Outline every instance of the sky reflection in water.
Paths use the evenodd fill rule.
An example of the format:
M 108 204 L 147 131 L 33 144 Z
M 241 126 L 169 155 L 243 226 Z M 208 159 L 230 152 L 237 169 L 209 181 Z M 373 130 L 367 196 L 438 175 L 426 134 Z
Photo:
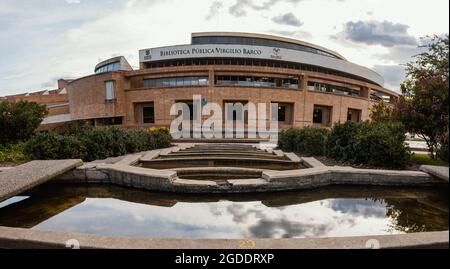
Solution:
M 186 203 L 180 202 L 172 207 L 164 207 L 133 203 L 114 199 L 108 199 L 88 198 L 83 202 L 35 226 L 36 229 L 54 230 L 78 232 L 111 236 L 182 238 L 291 238 L 339 236 L 397 233 L 397 231 L 389 231 L 391 220 L 386 217 L 386 206 L 383 202 L 360 199 L 331 199 L 302 204 L 279 207 L 268 207 L 259 202 L 237 202 L 223 201 L 211 203 Z

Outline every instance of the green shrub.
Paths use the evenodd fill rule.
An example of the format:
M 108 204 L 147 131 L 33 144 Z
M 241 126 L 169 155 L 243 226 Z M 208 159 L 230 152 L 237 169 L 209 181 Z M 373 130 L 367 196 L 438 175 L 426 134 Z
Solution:
M 330 132 L 328 129 L 322 128 L 317 128 L 307 127 L 302 129 L 298 129 L 292 128 L 287 130 L 280 133 L 279 140 L 278 144 L 279 148 L 285 151 L 292 151 L 300 153 L 306 156 L 323 156 L 325 152 L 325 145 L 327 137 Z
M 295 143 L 296 137 L 298 137 L 300 133 L 300 129 L 295 128 L 291 128 L 287 130 L 283 130 L 279 133 L 278 142 L 278 147 L 283 150 L 286 151 L 295 151 Z
M 149 134 L 146 147 L 151 149 L 160 148 L 166 148 L 170 146 L 171 144 L 172 138 L 170 134 L 170 132 L 168 128 L 152 128 L 150 129 L 149 130 Z
M 127 131 L 128 139 L 126 142 L 126 148 L 127 152 L 138 152 L 147 150 L 147 146 L 149 137 L 149 133 L 147 131 L 138 129 L 140 130 L 131 130 Z
M 36 135 L 27 142 L 24 147 L 24 152 L 27 157 L 34 159 L 46 160 L 55 159 L 74 159 L 83 158 L 85 154 L 85 149 L 81 142 L 77 138 L 73 136 L 65 136 L 50 132 L 51 133 L 40 133 Z
M 26 143 L 25 148 L 26 155 L 34 159 L 66 159 L 79 158 L 86 161 L 90 161 L 125 155 L 129 153 L 151 150 L 158 148 L 170 147 L 172 138 L 166 130 L 147 131 L 143 130 L 126 130 L 116 127 L 108 127 L 106 128 L 84 128 L 79 130 L 79 133 L 71 132 L 65 135 L 61 135 L 54 133 L 42 133 L 36 135 Z
M 359 125 L 358 131 L 355 137 L 354 154 L 351 162 L 358 164 L 366 164 L 374 166 L 387 167 L 404 167 L 409 159 L 409 150 L 405 143 L 406 137 L 406 132 L 402 125 L 397 124 L 364 122 Z
M 368 165 L 382 167 L 401 167 L 405 165 L 409 158 L 409 150 L 405 143 L 406 138 L 405 131 L 402 125 L 383 122 L 365 122 L 359 123 L 347 122 L 343 124 L 336 124 L 328 138 L 326 148 L 327 156 L 342 161 L 347 161 L 357 165 L 363 164 Z
M 0 145 L 0 163 L 21 163 L 26 161 L 27 159 L 23 152 L 24 143 L 18 143 L 16 144 L 12 144 Z
M 356 135 L 358 127 L 358 124 L 354 122 L 349 121 L 343 124 L 338 123 L 334 126 L 326 141 L 326 155 L 331 158 L 342 161 L 347 161 L 353 157 L 354 151 L 354 138 Z

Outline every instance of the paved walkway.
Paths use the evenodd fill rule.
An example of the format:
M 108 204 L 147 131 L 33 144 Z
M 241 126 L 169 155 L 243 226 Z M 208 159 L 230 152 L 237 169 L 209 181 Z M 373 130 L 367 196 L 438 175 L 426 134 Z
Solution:
M 0 202 L 10 198 L 43 183 L 44 183 L 70 170 L 82 165 L 82 160 L 52 160 L 50 161 L 34 161 L 0 172 Z
M 422 165 L 420 168 L 420 170 L 438 178 L 444 180 L 448 182 L 449 180 L 449 167 L 441 166 Z

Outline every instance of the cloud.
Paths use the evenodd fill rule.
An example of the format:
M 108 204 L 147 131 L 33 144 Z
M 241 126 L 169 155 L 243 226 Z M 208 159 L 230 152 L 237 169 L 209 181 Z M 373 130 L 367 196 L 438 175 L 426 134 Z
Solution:
M 236 3 L 229 8 L 229 12 L 234 16 L 238 17 L 242 17 L 246 15 L 248 9 L 256 10 L 257 11 L 268 10 L 273 6 L 280 2 L 286 2 L 296 4 L 304 0 L 269 0 L 265 2 L 264 1 L 261 5 L 253 4 L 255 3 L 251 0 L 237 0 Z
M 273 17 L 272 20 L 274 22 L 278 24 L 293 26 L 299 27 L 303 25 L 303 22 L 302 22 L 291 12 L 285 14 Z
M 413 36 L 409 35 L 407 31 L 409 27 L 408 25 L 386 21 L 361 21 L 353 22 L 352 21 L 345 23 L 344 30 L 341 34 L 342 37 L 357 43 L 361 43 L 371 45 L 381 45 L 385 47 L 392 47 L 398 45 L 407 45 L 414 46 L 418 44 L 417 39 Z
M 336 199 L 331 201 L 330 202 L 330 206 L 333 210 L 354 216 L 362 216 L 366 218 L 372 217 L 381 218 L 385 217 L 386 213 L 386 205 L 382 202 L 370 200 L 342 199 Z
M 388 52 L 384 53 L 382 53 L 374 54 L 374 58 L 386 61 L 400 63 L 400 64 L 404 64 L 409 62 L 413 60 L 413 56 L 415 56 L 419 54 L 427 51 L 427 48 L 416 46 L 396 46 L 388 49 Z
M 79 0 L 65 0 L 67 4 L 79 4 L 82 2 Z
M 385 87 L 392 90 L 399 91 L 400 89 L 400 84 L 404 81 L 406 74 L 404 66 L 400 65 L 375 65 L 374 67 L 373 65 L 373 70 L 377 72 L 381 75 L 382 75 L 385 80 Z
M 209 9 L 209 12 L 205 18 L 207 20 L 211 20 L 211 19 L 219 14 L 219 11 L 222 7 L 223 9 L 223 3 L 219 1 L 214 1 L 211 5 Z
M 249 230 L 253 238 L 274 238 L 279 237 L 286 238 L 309 237 L 322 237 L 334 228 L 332 224 L 314 224 L 298 222 L 292 222 L 286 219 L 272 220 L 262 219 L 255 225 L 250 227 Z

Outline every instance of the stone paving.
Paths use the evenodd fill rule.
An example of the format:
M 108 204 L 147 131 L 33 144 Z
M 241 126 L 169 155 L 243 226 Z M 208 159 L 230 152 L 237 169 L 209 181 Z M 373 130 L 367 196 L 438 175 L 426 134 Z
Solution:
M 52 160 L 50 161 L 34 161 L 0 172 L 0 202 L 21 193 L 67 172 L 83 164 L 81 160 Z

